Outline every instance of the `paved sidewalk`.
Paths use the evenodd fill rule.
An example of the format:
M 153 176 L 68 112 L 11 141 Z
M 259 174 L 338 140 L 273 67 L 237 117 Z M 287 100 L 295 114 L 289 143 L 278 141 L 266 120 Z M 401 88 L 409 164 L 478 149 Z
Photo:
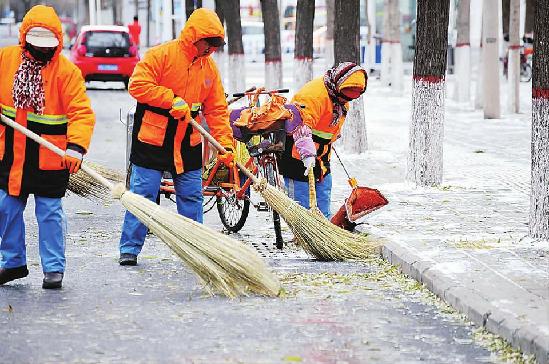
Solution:
M 530 128 L 529 105 L 523 105 L 524 114 L 504 117 L 500 120 L 483 120 L 481 112 L 461 111 L 465 106 L 447 102 L 444 149 L 444 182 L 439 188 L 415 188 L 404 183 L 407 150 L 409 99 L 390 97 L 388 90 L 373 86 L 369 91 L 366 107 L 369 149 L 365 156 L 344 156 L 347 169 L 356 172 L 360 184 L 380 189 L 390 201 L 389 205 L 371 215 L 360 228 L 372 233 L 385 241 L 383 254 L 386 259 L 401 268 L 403 272 L 418 280 L 474 322 L 501 336 L 526 353 L 535 354 L 538 363 L 549 363 L 549 243 L 527 238 L 530 183 Z M 344 180 L 345 174 L 334 160 L 336 183 L 333 200 L 341 201 L 348 192 Z M 385 109 L 387 105 L 392 105 L 391 114 Z

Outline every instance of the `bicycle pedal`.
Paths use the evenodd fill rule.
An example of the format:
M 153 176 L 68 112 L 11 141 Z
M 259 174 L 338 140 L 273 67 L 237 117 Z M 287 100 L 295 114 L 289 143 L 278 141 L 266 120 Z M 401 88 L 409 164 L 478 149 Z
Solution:
M 256 207 L 258 211 L 268 211 L 270 210 L 269 205 L 265 202 L 259 202 L 256 206 Z

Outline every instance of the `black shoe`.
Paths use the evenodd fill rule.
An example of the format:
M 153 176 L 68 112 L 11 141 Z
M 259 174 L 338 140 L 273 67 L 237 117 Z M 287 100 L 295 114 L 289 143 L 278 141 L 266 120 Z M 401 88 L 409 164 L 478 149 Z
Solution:
M 63 273 L 59 272 L 46 272 L 45 274 L 44 272 L 44 277 L 43 281 L 42 288 L 47 289 L 58 289 L 62 287 Z
M 120 256 L 119 260 L 119 264 L 122 266 L 136 266 L 137 264 L 137 256 L 133 254 L 127 253 L 121 253 Z
M 14 268 L 0 268 L 0 285 L 2 285 L 13 280 L 23 278 L 27 276 L 29 272 L 26 265 Z

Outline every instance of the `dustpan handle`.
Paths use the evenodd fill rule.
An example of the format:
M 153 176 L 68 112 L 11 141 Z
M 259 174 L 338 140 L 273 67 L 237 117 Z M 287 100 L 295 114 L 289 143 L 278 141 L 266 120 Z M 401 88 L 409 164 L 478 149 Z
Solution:
M 309 193 L 309 208 L 312 209 L 316 208 L 317 204 L 316 192 L 315 183 L 315 178 L 313 168 L 310 168 L 308 175 Z

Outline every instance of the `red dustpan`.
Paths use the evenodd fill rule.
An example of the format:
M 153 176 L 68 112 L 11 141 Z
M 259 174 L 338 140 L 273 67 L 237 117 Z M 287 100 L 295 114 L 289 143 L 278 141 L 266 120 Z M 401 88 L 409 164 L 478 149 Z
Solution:
M 334 147 L 333 149 L 342 165 L 349 178 L 348 181 L 352 189 L 350 196 L 345 201 L 338 211 L 331 219 L 332 223 L 348 231 L 353 231 L 357 225 L 356 221 L 373 211 L 378 209 L 388 204 L 388 200 L 381 194 L 379 190 L 367 187 L 358 186 L 356 179 L 350 177 Z

